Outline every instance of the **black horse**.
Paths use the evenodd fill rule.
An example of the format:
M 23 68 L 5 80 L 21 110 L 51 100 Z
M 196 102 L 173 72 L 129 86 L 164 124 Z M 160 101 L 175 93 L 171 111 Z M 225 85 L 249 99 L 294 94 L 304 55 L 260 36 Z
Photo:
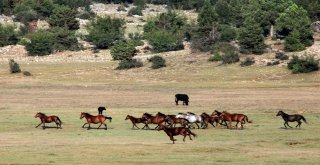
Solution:
M 299 123 L 295 126 L 298 127 L 298 125 L 300 129 L 300 127 L 302 122 L 300 121 L 303 120 L 306 124 L 307 122 L 306 120 L 303 116 L 298 114 L 290 115 L 287 114 L 282 111 L 279 111 L 276 116 L 282 116 L 282 117 L 285 122 L 284 125 L 286 129 L 288 125 L 291 129 L 293 127 L 289 126 L 288 122 L 292 122 L 296 121 Z
M 105 109 L 106 111 L 106 108 L 102 106 L 100 106 L 99 108 L 98 106 L 98 111 L 99 115 L 102 115 L 102 113 Z

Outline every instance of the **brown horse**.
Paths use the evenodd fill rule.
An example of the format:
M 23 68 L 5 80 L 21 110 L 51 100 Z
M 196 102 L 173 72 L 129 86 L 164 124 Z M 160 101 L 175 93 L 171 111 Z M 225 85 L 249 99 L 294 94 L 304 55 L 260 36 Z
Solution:
M 146 123 L 146 119 L 142 118 L 136 118 L 130 115 L 127 115 L 125 119 L 125 120 L 129 120 L 128 119 L 132 122 L 133 126 L 132 124 L 132 129 L 134 129 L 134 127 L 138 127 L 136 128 L 141 129 L 135 124 L 142 123 Z
M 188 134 L 189 137 L 191 141 L 192 139 L 190 135 L 193 135 L 195 138 L 197 135 L 191 132 L 189 128 L 181 127 L 176 127 L 170 128 L 166 126 L 162 125 L 159 125 L 159 127 L 158 131 L 163 130 L 164 130 L 164 131 L 170 138 L 170 139 L 173 143 L 173 144 L 175 143 L 173 142 L 177 140 L 172 137 L 175 136 L 180 135 L 184 136 L 183 140 L 185 143 L 185 139 Z
M 204 125 L 204 128 L 207 128 L 209 123 L 214 127 L 215 127 L 214 123 L 216 123 L 216 127 L 218 123 L 219 123 L 220 119 L 217 115 L 213 115 L 213 117 L 211 114 L 211 116 L 204 112 L 204 114 L 203 112 L 200 116 L 202 117 Z
M 110 123 L 112 119 L 112 117 L 108 117 L 101 115 L 96 116 L 92 116 L 92 115 L 88 113 L 82 112 L 80 116 L 80 120 L 81 119 L 85 117 L 87 121 L 82 127 L 83 129 L 85 125 L 88 124 L 89 124 L 88 130 L 89 128 L 90 130 L 90 125 L 91 123 L 96 124 L 100 123 L 99 127 L 96 129 L 99 129 L 100 128 L 102 124 L 104 124 L 106 128 L 105 128 L 107 131 L 107 124 L 105 123 L 106 119 L 109 119 Z
M 250 123 L 253 121 L 249 121 L 247 116 L 243 114 L 231 114 L 225 111 L 224 110 L 220 116 L 220 118 L 221 120 L 226 122 L 227 120 L 229 123 L 229 127 L 227 124 L 227 128 L 231 128 L 232 127 L 231 122 L 233 121 L 237 122 L 236 127 L 237 128 L 239 121 L 241 125 L 241 129 L 243 129 L 243 124 L 247 123 L 246 122 Z
M 154 128 L 156 129 L 160 126 L 158 125 L 162 123 L 165 122 L 165 117 L 167 116 L 159 112 L 158 112 L 156 116 L 152 116 L 152 115 L 148 113 L 144 113 L 142 117 L 142 118 L 146 120 L 145 126 L 141 129 L 147 128 L 150 129 L 148 125 L 149 124 L 157 124 L 157 126 Z
M 182 125 L 180 126 L 186 127 L 189 123 L 190 122 L 186 119 L 182 118 L 176 118 L 175 115 L 167 115 L 165 119 L 165 120 L 169 125 L 169 127 L 175 127 L 178 123 Z
M 39 117 L 41 121 L 41 123 L 34 128 L 36 128 L 40 126 L 42 123 L 43 125 L 43 129 L 47 128 L 45 127 L 45 123 L 48 123 L 55 122 L 57 126 L 57 130 L 58 128 L 62 129 L 61 125 L 62 123 L 62 122 L 58 116 L 47 116 L 43 113 L 39 112 L 35 115 L 35 118 Z

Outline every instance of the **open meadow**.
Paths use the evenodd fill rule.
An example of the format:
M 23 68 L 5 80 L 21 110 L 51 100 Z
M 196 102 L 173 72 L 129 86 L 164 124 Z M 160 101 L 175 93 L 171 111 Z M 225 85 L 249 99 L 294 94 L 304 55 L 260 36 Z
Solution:
M 34 76 L 26 77 L 21 74 L 8 74 L 8 64 L 4 62 L 0 64 L 0 164 L 155 164 L 297 164 L 320 164 L 320 72 L 315 72 L 308 74 L 293 75 L 284 67 L 275 66 L 271 67 L 262 66 L 240 67 L 236 64 L 225 66 L 220 66 L 215 63 L 208 63 L 206 55 L 189 54 L 180 56 L 166 57 L 168 63 L 166 68 L 155 70 L 150 69 L 147 64 L 142 68 L 123 71 L 113 70 L 117 65 L 115 61 L 100 63 L 96 62 L 70 63 L 23 63 L 18 61 L 22 69 L 31 72 Z M 199 136 L 192 141 L 187 138 L 186 142 L 182 142 L 182 135 L 177 137 L 178 141 L 173 145 L 169 138 L 163 131 L 151 130 L 131 130 L 132 125 L 130 121 L 124 119 L 128 113 L 139 118 L 145 111 L 154 114 L 160 111 L 166 114 L 173 114 L 190 111 L 199 114 L 206 112 L 210 114 L 216 109 L 221 111 L 225 110 L 230 112 L 246 114 L 253 123 L 245 125 L 245 130 L 229 130 L 223 127 L 203 129 L 191 129 Z M 96 114 L 98 105 L 105 105 L 107 109 L 106 114 L 113 117 L 112 123 L 107 122 L 109 130 L 99 129 L 88 130 L 81 127 L 85 121 L 79 119 L 81 111 Z M 289 113 L 297 113 L 305 116 L 309 124 L 302 123 L 302 129 L 284 129 L 282 118 L 275 115 L 280 108 Z M 40 128 L 33 128 L 39 123 L 39 119 L 33 117 L 38 112 L 43 112 L 49 115 L 58 115 L 63 122 L 62 129 L 49 128 L 44 130 Z M 187 93 L 190 98 L 190 106 L 175 105 L 173 96 L 177 93 Z M 295 126 L 295 122 L 290 125 Z

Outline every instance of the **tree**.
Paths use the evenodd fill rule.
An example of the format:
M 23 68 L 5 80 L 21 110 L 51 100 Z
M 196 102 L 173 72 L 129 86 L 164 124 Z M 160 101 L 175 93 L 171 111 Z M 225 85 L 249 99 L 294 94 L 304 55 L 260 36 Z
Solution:
M 50 25 L 51 26 L 66 27 L 70 30 L 75 30 L 79 29 L 79 22 L 76 18 L 77 11 L 66 6 L 59 6 L 54 9 L 53 14 L 49 17 L 48 22 Z
M 214 7 L 209 0 L 206 0 L 198 16 L 198 25 L 203 28 L 208 28 L 210 29 L 214 23 L 218 21 L 218 15 Z
M 47 55 L 52 53 L 54 49 L 54 36 L 51 32 L 45 31 L 40 31 L 33 33 L 28 36 L 31 42 L 27 43 L 25 49 L 30 53 L 28 54 L 33 56 L 36 55 L 42 56 Z
M 304 50 L 305 46 L 300 41 L 300 33 L 296 30 L 295 30 L 289 34 L 290 35 L 286 37 L 285 45 L 285 49 L 288 51 L 299 51 Z
M 276 19 L 276 29 L 278 33 L 283 35 L 286 37 L 290 35 L 293 31 L 296 31 L 294 35 L 291 35 L 291 37 L 297 37 L 299 34 L 299 42 L 301 42 L 304 46 L 308 46 L 312 45 L 313 41 L 313 35 L 311 27 L 311 21 L 308 15 L 307 11 L 300 7 L 295 4 L 292 4 L 294 5 L 289 6 L 284 12 L 280 14 L 279 18 Z M 292 38 L 289 39 L 292 40 Z
M 101 18 L 103 17 L 99 17 L 95 20 L 93 20 L 88 28 L 89 33 L 87 37 L 87 41 L 91 42 L 98 48 L 104 49 L 108 48 L 113 45 L 115 41 L 120 40 L 124 38 L 124 27 L 125 23 L 123 19 L 107 17 Z
M 15 27 L 11 25 L 4 25 L 0 24 L 0 47 L 2 47 L 8 45 L 16 44 L 18 42 L 18 38 L 17 33 L 15 30 Z
M 264 43 L 264 38 L 262 29 L 256 21 L 252 18 L 247 18 L 247 20 L 243 23 L 243 27 L 240 28 L 239 37 L 238 39 L 240 44 L 241 49 L 245 49 L 256 54 L 261 54 L 266 47 L 266 46 Z
M 218 0 L 215 6 L 215 8 L 216 12 L 219 17 L 218 16 L 219 23 L 224 24 L 230 23 L 231 13 L 231 11 L 229 3 L 225 0 Z

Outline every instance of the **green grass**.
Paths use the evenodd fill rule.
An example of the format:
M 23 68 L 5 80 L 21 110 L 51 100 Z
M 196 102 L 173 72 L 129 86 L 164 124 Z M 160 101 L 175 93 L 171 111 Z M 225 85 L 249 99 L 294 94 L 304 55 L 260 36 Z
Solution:
M 174 62 L 175 58 L 168 57 L 168 67 L 157 71 L 145 67 L 126 71 L 116 71 L 114 62 L 100 63 L 19 64 L 23 70 L 29 71 L 35 76 L 29 77 L 24 77 L 20 74 L 14 75 L 7 73 L 6 64 L 0 64 L 0 140 L 0 164 L 177 164 L 317 164 L 320 160 L 320 143 L 319 132 L 320 104 L 319 71 L 310 74 L 292 75 L 286 68 L 276 67 L 250 67 L 242 68 L 236 65 L 222 66 L 212 66 L 212 63 L 202 62 L 186 65 L 182 61 L 178 66 Z M 188 138 L 184 144 L 181 136 L 177 136 L 178 140 L 174 146 L 163 131 L 149 130 L 131 130 L 132 124 L 128 121 L 124 120 L 126 115 L 140 116 L 145 112 L 155 113 L 159 111 L 168 114 L 190 111 L 199 114 L 203 112 L 212 113 L 215 109 L 247 114 L 253 124 L 246 124 L 244 130 L 229 130 L 224 128 L 192 129 L 199 136 L 192 142 Z M 108 130 L 88 130 L 81 128 L 85 121 L 79 119 L 81 112 L 97 113 L 97 107 L 102 104 L 107 105 L 107 114 L 113 117 L 112 123 L 108 123 Z M 303 123 L 301 129 L 283 129 L 283 120 L 275 115 L 280 108 L 289 113 L 302 113 L 310 124 Z M 39 111 L 60 116 L 63 122 L 63 129 L 50 128 L 45 130 L 33 128 L 39 123 L 39 118 L 34 118 L 35 113 Z M 190 97 L 190 106 L 176 106 L 173 98 L 175 93 L 188 93 Z M 296 123 L 290 123 L 293 127 Z

